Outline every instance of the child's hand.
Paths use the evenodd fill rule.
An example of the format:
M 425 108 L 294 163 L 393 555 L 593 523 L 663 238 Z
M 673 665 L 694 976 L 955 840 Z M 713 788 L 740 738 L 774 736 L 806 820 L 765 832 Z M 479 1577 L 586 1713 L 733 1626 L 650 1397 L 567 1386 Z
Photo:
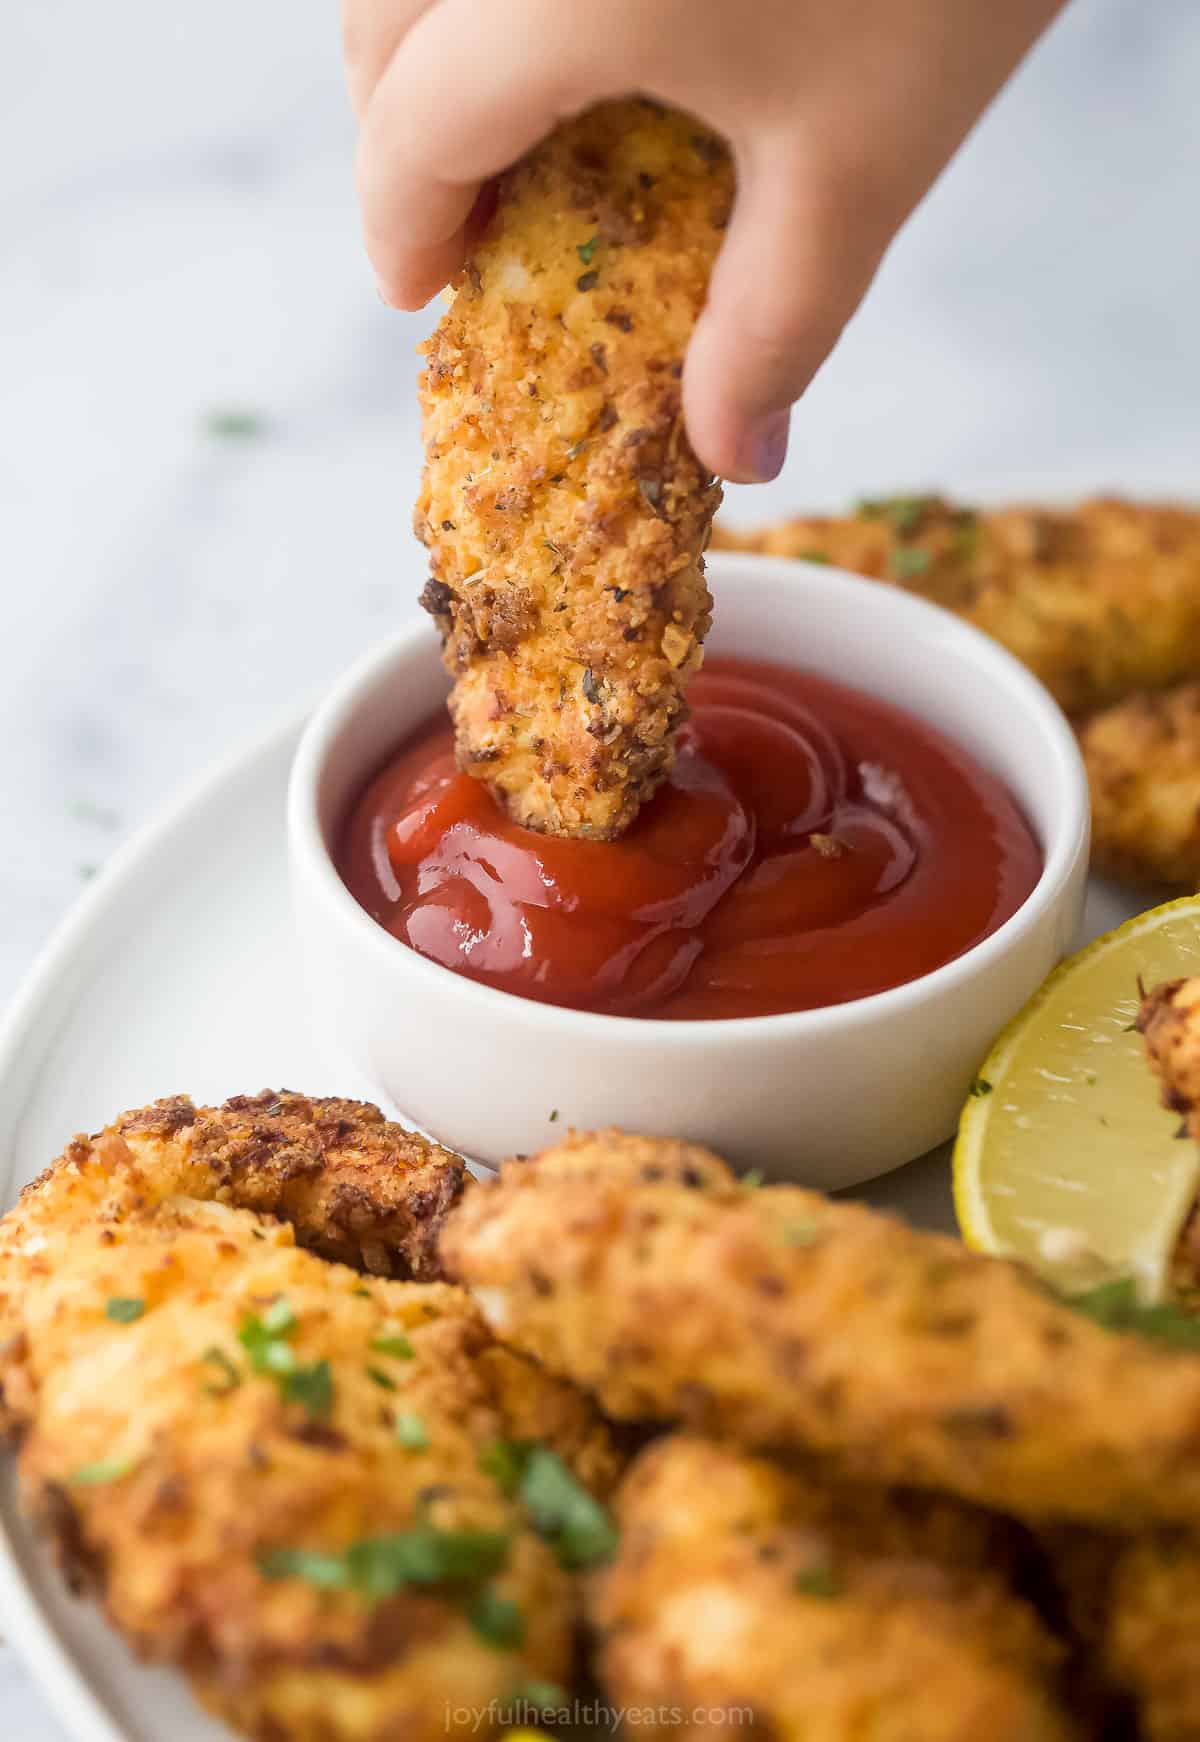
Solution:
M 599 100 L 639 92 L 691 112 L 728 138 L 738 167 L 738 202 L 685 367 L 684 404 L 692 444 L 711 469 L 734 481 L 764 480 L 778 473 L 786 448 L 788 409 L 805 388 L 859 302 L 894 234 L 1062 0 L 344 0 L 344 37 L 351 93 L 361 124 L 358 173 L 367 244 L 385 301 L 417 308 L 455 275 L 464 258 L 468 222 L 482 185 L 540 140 L 558 121 Z

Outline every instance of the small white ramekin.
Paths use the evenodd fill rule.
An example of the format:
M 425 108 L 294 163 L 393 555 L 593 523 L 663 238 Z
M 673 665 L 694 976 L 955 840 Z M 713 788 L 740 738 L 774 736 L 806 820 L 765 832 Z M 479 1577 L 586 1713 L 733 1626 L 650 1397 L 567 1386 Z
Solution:
M 442 703 L 447 690 L 433 628 L 417 622 L 350 670 L 310 720 L 296 754 L 289 796 L 289 836 L 296 922 L 318 1019 L 337 1050 L 385 1101 L 447 1144 L 485 1162 L 543 1147 L 568 1127 L 613 1126 L 707 1142 L 739 1165 L 828 1189 L 844 1188 L 897 1166 L 949 1137 L 977 1066 L 993 1038 L 1072 943 L 1083 900 L 1088 850 L 1088 788 L 1073 734 L 1049 694 L 1013 657 L 953 616 L 899 591 L 825 567 L 738 554 L 716 554 L 708 570 L 717 605 L 709 652 L 773 660 L 818 672 L 904 707 L 942 730 L 1009 785 L 1041 842 L 1045 868 L 1027 903 L 1003 927 L 961 957 L 908 985 L 835 1007 L 742 1020 L 667 1022 L 583 1013 L 518 998 L 459 976 L 412 951 L 372 921 L 344 887 L 329 851 L 349 805 L 386 756 Z

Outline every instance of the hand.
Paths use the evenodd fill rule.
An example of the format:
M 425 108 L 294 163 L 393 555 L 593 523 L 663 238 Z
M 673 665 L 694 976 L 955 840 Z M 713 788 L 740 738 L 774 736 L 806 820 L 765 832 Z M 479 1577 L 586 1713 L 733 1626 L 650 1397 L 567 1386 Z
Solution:
M 639 91 L 694 114 L 730 141 L 738 174 L 738 202 L 685 363 L 684 406 L 689 435 L 702 462 L 727 479 L 746 483 L 776 476 L 785 456 L 789 408 L 805 389 L 864 294 L 893 236 L 1063 0 L 444 0 L 344 0 L 344 42 L 351 96 L 361 124 L 357 175 L 368 249 L 386 302 L 418 308 L 459 272 L 485 184 L 559 123 L 594 102 Z

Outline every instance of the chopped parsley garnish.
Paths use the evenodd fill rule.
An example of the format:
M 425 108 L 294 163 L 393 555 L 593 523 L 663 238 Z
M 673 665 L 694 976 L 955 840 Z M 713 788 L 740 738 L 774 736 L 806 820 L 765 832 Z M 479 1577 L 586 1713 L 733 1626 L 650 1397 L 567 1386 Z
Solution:
M 929 567 L 932 559 L 929 551 L 919 545 L 897 547 L 891 553 L 890 564 L 893 575 L 900 580 L 914 578 L 924 573 Z
M 220 1381 L 215 1380 L 203 1387 L 207 1394 L 220 1397 L 237 1388 L 241 1382 L 241 1376 L 235 1364 L 223 1350 L 214 1345 L 205 1350 L 201 1359 L 213 1367 L 220 1376 Z
M 811 563 L 823 565 L 831 565 L 832 559 L 828 553 L 820 549 L 810 548 L 799 553 L 799 559 Z
M 857 503 L 857 512 L 861 518 L 884 520 L 900 537 L 906 537 L 917 531 L 933 502 L 929 496 L 899 495 L 891 498 L 865 499 Z
M 269 1551 L 259 1557 L 259 1569 L 269 1580 L 295 1577 L 324 1588 L 346 1588 L 350 1585 L 349 1569 L 344 1555 L 294 1548 L 282 1548 Z
M 993 1093 L 993 1084 L 985 1078 L 976 1078 L 971 1082 L 969 1093 L 972 1098 L 983 1098 Z
M 483 1450 L 478 1457 L 478 1466 L 483 1473 L 490 1476 L 505 1495 L 511 1497 L 517 1493 L 525 1465 L 525 1446 L 521 1443 L 503 1440 L 497 1440 Z
M 417 1413 L 407 1412 L 397 1415 L 394 1426 L 395 1436 L 398 1442 L 407 1449 L 414 1451 L 426 1450 L 430 1443 L 429 1436 L 422 1417 Z
M 590 266 L 596 250 L 600 243 L 601 239 L 598 233 L 583 244 L 576 246 L 576 252 L 583 265 Z
M 383 1601 L 407 1586 L 469 1586 L 480 1583 L 501 1570 L 507 1560 L 510 1538 L 500 1533 L 472 1530 L 444 1531 L 426 1524 L 400 1533 L 358 1540 L 340 1554 L 285 1548 L 270 1551 L 259 1557 L 259 1569 L 269 1578 L 298 1577 L 328 1588 L 352 1589 L 367 1601 Z
M 844 1587 L 834 1571 L 828 1567 L 816 1566 L 797 1573 L 794 1580 L 794 1588 L 799 1594 L 826 1599 L 831 1599 L 841 1595 Z
M 265 433 L 266 424 L 262 416 L 253 410 L 237 408 L 220 408 L 209 411 L 204 420 L 204 431 L 214 439 L 230 441 L 250 441 L 260 437 Z
M 525 1637 L 525 1622 L 521 1611 L 516 1603 L 489 1590 L 484 1590 L 468 1609 L 468 1619 L 475 1633 L 488 1644 L 500 1650 L 519 1649 Z
M 560 1115 L 558 1108 L 553 1108 L 548 1115 L 548 1122 L 553 1123 L 558 1121 Z
M 308 1367 L 299 1366 L 282 1377 L 281 1391 L 287 1400 L 301 1404 L 311 1417 L 326 1418 L 331 1412 L 334 1392 L 331 1368 L 328 1360 L 322 1359 Z
M 73 1486 L 98 1486 L 118 1480 L 130 1473 L 134 1466 L 132 1460 L 111 1459 L 89 1462 L 77 1467 L 70 1475 L 69 1480 Z
M 371 1351 L 398 1359 L 410 1360 L 415 1358 L 415 1352 L 409 1339 L 403 1333 L 393 1332 L 372 1338 L 369 1345 Z
M 541 1712 L 552 1710 L 564 1710 L 568 1704 L 568 1695 L 562 1687 L 549 1681 L 532 1679 L 516 1684 L 509 1696 L 509 1703 L 516 1705 L 523 1705 Z
M 765 1184 L 765 1175 L 761 1169 L 752 1169 L 740 1177 L 739 1183 L 746 1190 L 757 1190 Z
M 145 1303 L 143 1299 L 135 1297 L 110 1297 L 107 1301 L 105 1309 L 106 1315 L 111 1321 L 126 1324 L 134 1322 L 142 1316 L 145 1310 Z
M 285 1400 L 301 1404 L 313 1417 L 327 1416 L 332 1408 L 333 1384 L 329 1362 L 321 1360 L 307 1366 L 301 1364 L 289 1340 L 297 1327 L 298 1321 L 287 1299 L 280 1296 L 260 1315 L 251 1313 L 244 1316 L 238 1335 L 239 1341 L 246 1350 L 254 1373 L 271 1375 L 275 1379 Z
M 368 1364 L 365 1370 L 369 1378 L 382 1389 L 392 1391 L 396 1390 L 396 1382 L 387 1372 L 375 1365 Z
M 1200 1318 L 1189 1315 L 1173 1304 L 1144 1305 L 1139 1301 L 1135 1278 L 1125 1277 L 1103 1283 L 1089 1290 L 1065 1297 L 1067 1305 L 1107 1329 L 1132 1332 L 1175 1348 L 1200 1349 Z
M 480 1467 L 493 1476 L 505 1494 L 519 1496 L 535 1530 L 551 1544 L 561 1565 L 568 1570 L 579 1570 L 596 1564 L 612 1555 L 617 1543 L 617 1532 L 606 1510 L 577 1479 L 554 1451 L 537 1442 L 498 1442 L 480 1457 Z

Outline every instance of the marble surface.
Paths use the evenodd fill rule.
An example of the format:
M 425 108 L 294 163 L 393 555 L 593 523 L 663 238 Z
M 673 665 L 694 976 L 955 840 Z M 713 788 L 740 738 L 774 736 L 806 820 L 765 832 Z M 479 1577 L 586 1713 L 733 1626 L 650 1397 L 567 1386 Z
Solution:
M 413 350 L 428 321 L 383 310 L 359 251 L 350 184 L 351 129 L 340 84 L 334 7 L 309 0 L 210 0 L 202 7 L 166 7 L 147 0 L 6 0 L 0 30 L 0 1000 L 8 996 L 93 869 L 205 766 L 295 707 L 411 609 L 421 566 L 407 528 L 417 469 Z M 732 492 L 728 513 L 741 521 L 887 489 L 935 485 L 996 496 L 1012 489 L 1060 494 L 1101 486 L 1200 494 L 1200 229 L 1196 224 L 1200 11 L 1191 0 L 1075 0 L 898 241 L 869 300 L 798 412 L 787 474 L 770 490 Z M 22 1742 L 47 1742 L 58 1733 L 20 1671 L 0 1648 L 0 1709 Z

